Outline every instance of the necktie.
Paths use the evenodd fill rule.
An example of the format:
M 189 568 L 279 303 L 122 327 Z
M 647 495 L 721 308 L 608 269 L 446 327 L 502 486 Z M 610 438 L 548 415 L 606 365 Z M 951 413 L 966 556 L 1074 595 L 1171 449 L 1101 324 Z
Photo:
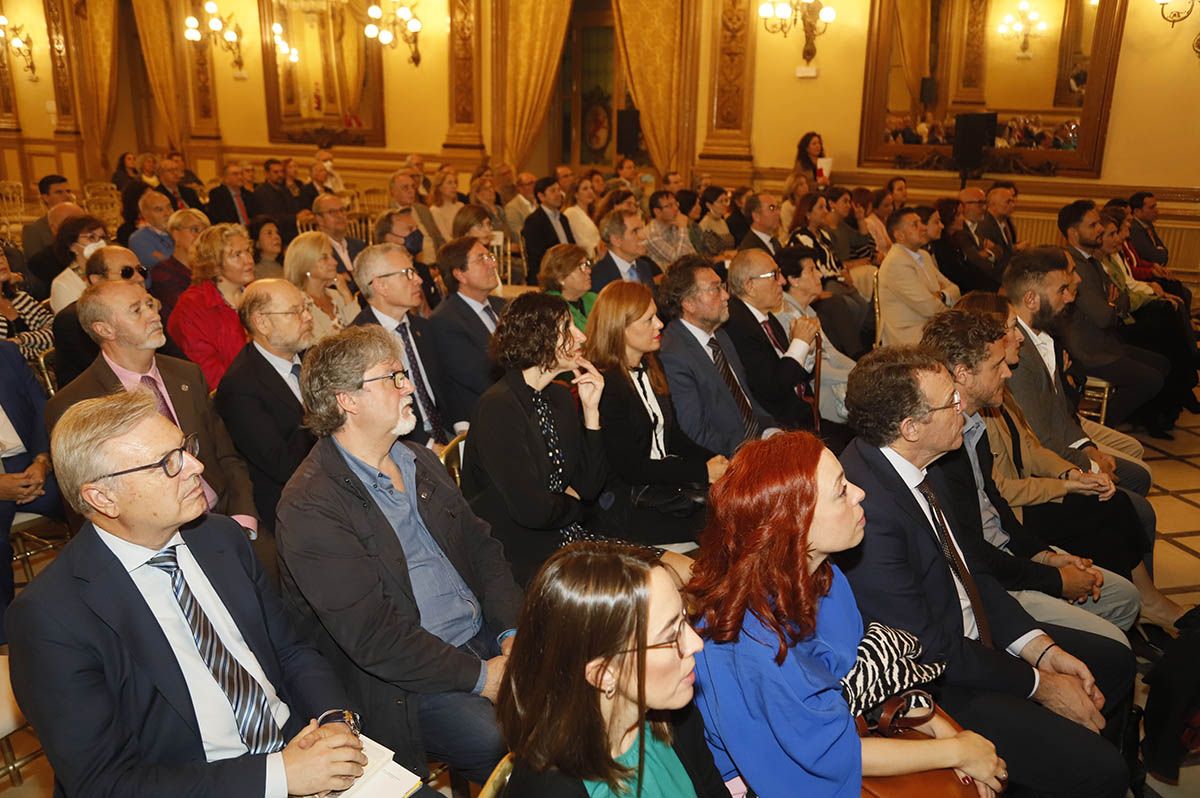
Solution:
M 765 319 L 760 324 L 772 345 L 780 354 L 786 351 L 786 349 L 778 339 L 770 323 L 770 319 Z
M 737 406 L 740 418 L 746 431 L 747 440 L 758 438 L 761 431 L 752 407 L 748 399 L 737 380 L 718 340 L 714 336 L 709 339 L 708 346 L 712 353 L 714 362 L 722 378 L 733 397 Z
M 952 541 L 944 520 L 944 516 L 927 477 L 916 487 L 929 505 L 935 529 L 943 555 L 952 573 L 964 587 L 976 621 L 981 641 L 988 648 L 993 648 L 990 627 L 976 583 L 960 557 Z
M 290 373 L 294 379 L 297 388 L 299 391 L 300 385 L 301 364 L 297 363 L 293 363 L 290 370 Z
M 445 445 L 449 440 L 446 435 L 440 418 L 440 414 L 423 376 L 422 371 L 419 365 L 418 355 L 407 323 L 402 322 L 396 326 L 396 331 L 401 338 L 408 356 L 409 366 L 409 377 L 413 382 L 420 411 L 430 427 L 432 435 L 436 443 Z
M 285 744 L 281 731 L 271 715 L 266 695 L 262 688 L 232 655 L 221 641 L 210 621 L 192 594 L 178 565 L 176 548 L 172 546 L 161 551 L 149 560 L 148 564 L 164 572 L 171 578 L 173 593 L 182 610 L 200 654 L 213 677 L 229 699 L 240 735 L 250 754 L 272 753 L 282 750 Z
M 150 375 L 142 375 L 140 379 L 142 386 L 148 389 L 155 398 L 159 414 L 178 427 L 178 423 L 165 397 L 159 388 L 157 383 Z
M 181 210 L 187 207 L 182 198 L 180 194 L 175 190 L 169 190 L 172 198 L 174 201 L 177 210 Z
M 498 318 L 494 310 L 489 303 L 485 302 L 483 310 L 485 314 L 491 323 L 493 333 L 498 324 Z
M 248 223 L 248 214 L 242 198 L 240 190 L 231 190 L 239 218 L 240 223 L 244 225 Z

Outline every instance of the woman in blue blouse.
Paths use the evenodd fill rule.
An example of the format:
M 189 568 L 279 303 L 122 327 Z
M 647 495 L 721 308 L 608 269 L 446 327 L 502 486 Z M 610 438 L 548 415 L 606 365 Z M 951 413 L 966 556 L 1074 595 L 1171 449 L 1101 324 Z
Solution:
M 827 558 L 858 545 L 864 533 L 863 491 L 847 481 L 838 460 L 812 435 L 798 431 L 743 445 L 710 495 L 710 517 L 688 589 L 699 632 L 707 643 L 697 655 L 696 700 L 704 719 L 709 746 L 724 779 L 739 778 L 760 797 L 801 796 L 811 798 L 860 796 L 862 776 L 888 776 L 952 767 L 964 782 L 973 778 L 982 798 L 999 790 L 1007 771 L 989 741 L 936 716 L 920 729 L 934 739 L 914 741 L 859 737 L 847 696 L 866 692 L 881 700 L 889 695 L 864 668 L 854 668 L 864 627 L 847 579 Z M 941 671 L 903 658 L 882 671 L 912 673 L 909 683 L 928 680 Z M 872 631 L 908 636 L 873 624 Z

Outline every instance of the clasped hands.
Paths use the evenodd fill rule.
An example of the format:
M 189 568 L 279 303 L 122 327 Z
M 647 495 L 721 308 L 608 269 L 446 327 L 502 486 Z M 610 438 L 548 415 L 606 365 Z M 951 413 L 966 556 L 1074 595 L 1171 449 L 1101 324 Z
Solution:
M 1047 635 L 1043 634 L 1028 643 L 1021 651 L 1021 657 L 1039 670 L 1039 684 L 1032 698 L 1044 707 L 1097 733 L 1107 725 L 1101 711 L 1105 703 L 1105 698 L 1089 669 L 1084 663 L 1064 650 Z
M 50 470 L 47 461 L 39 457 L 27 468 L 23 471 L 9 474 L 0 474 L 0 501 L 13 501 L 18 505 L 28 504 L 44 494 L 44 484 Z

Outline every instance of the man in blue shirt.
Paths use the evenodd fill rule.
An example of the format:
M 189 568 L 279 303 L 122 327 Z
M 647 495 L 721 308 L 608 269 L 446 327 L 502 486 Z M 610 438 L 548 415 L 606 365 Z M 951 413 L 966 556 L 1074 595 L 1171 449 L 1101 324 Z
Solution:
M 175 247 L 174 240 L 166 229 L 167 221 L 173 212 L 171 202 L 164 194 L 157 192 L 145 192 L 139 200 L 138 205 L 140 214 L 147 224 L 130 235 L 129 246 L 137 256 L 140 263 L 148 269 L 172 256 Z
M 311 631 L 367 718 L 364 732 L 396 751 L 397 762 L 424 775 L 428 758 L 440 759 L 481 784 L 506 751 L 491 708 L 506 664 L 522 598 L 498 542 L 490 536 L 487 524 L 476 517 L 436 456 L 424 447 L 396 440 L 414 428 L 413 387 L 404 371 L 399 341 L 382 327 L 352 327 L 308 350 L 300 376 L 306 426 L 320 439 L 284 489 L 277 511 L 276 534 L 285 600 Z

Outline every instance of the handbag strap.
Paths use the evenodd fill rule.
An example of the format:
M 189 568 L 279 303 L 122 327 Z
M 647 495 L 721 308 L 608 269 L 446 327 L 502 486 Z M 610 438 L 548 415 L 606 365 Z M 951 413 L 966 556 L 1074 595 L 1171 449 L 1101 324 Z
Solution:
M 910 689 L 885 701 L 882 708 L 877 728 L 878 732 L 884 736 L 893 736 L 903 730 L 915 728 L 928 722 L 929 715 L 923 715 L 919 718 L 909 718 L 904 716 L 905 711 L 912 705 L 912 700 L 918 698 L 924 698 L 931 707 L 936 707 L 932 697 L 927 691 L 919 689 Z

